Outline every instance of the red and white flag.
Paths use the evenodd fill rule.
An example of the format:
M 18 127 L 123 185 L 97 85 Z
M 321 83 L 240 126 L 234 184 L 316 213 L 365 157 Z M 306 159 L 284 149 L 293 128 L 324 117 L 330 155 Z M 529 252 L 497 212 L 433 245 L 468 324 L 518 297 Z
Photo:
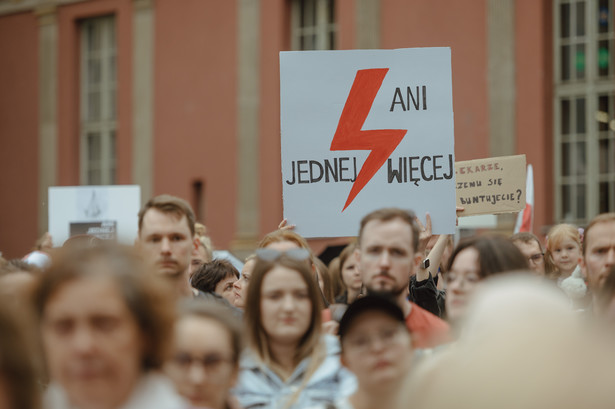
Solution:
M 518 213 L 514 231 L 514 233 L 523 232 L 532 232 L 533 228 L 534 210 L 534 195 L 533 172 L 532 164 L 528 164 L 527 167 L 526 190 L 526 204 L 524 210 Z

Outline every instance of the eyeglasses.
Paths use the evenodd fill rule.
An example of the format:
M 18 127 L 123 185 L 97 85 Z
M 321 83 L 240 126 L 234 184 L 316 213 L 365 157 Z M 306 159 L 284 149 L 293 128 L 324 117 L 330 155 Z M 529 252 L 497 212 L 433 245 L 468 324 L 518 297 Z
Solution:
M 528 262 L 532 263 L 537 264 L 543 261 L 544 257 L 544 253 L 538 253 L 528 257 Z
M 301 248 L 293 248 L 285 251 L 281 251 L 270 248 L 262 248 L 256 250 L 256 256 L 261 260 L 270 262 L 275 261 L 284 256 L 285 257 L 298 261 L 304 261 L 310 259 L 310 253 L 307 249 Z
M 230 363 L 234 361 L 218 354 L 209 354 L 202 357 L 196 357 L 186 353 L 178 353 L 173 360 L 177 366 L 184 370 L 188 370 L 193 364 L 198 363 L 209 374 L 215 374 L 222 368 L 224 363 Z
M 366 334 L 353 335 L 349 335 L 344 342 L 346 346 L 362 352 L 367 352 L 377 341 L 382 348 L 387 348 L 394 344 L 397 340 L 399 335 L 402 334 L 402 330 L 407 331 L 403 325 L 396 325 L 396 326 L 383 329 L 370 336 Z

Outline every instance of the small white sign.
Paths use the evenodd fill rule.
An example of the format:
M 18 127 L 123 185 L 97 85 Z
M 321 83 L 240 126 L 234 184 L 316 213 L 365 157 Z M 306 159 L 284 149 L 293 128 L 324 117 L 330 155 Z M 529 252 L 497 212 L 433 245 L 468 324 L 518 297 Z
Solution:
M 360 219 L 370 211 L 384 207 L 399 207 L 413 210 L 424 221 L 426 211 L 431 213 L 434 234 L 453 233 L 455 229 L 455 186 L 451 62 L 450 48 L 420 48 L 414 49 L 281 52 L 280 57 L 281 97 L 281 140 L 284 217 L 297 226 L 296 231 L 306 237 L 357 236 Z
M 48 188 L 49 218 L 48 230 L 52 237 L 55 245 L 60 246 L 70 237 L 78 235 L 87 234 L 103 239 L 113 240 L 126 244 L 132 244 L 137 236 L 138 224 L 138 213 L 140 209 L 140 185 L 115 186 L 86 186 L 52 187 Z

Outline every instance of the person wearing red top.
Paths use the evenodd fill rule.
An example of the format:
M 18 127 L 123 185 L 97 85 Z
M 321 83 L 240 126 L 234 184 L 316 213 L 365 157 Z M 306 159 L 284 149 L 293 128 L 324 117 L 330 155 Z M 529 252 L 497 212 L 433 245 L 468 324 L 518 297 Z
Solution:
M 418 251 L 419 239 L 419 228 L 413 212 L 395 208 L 385 208 L 371 212 L 362 219 L 359 234 L 359 242 L 355 254 L 363 282 L 366 287 L 368 294 L 382 295 L 394 298 L 406 317 L 406 324 L 413 337 L 413 347 L 418 348 L 431 348 L 450 341 L 448 324 L 439 318 L 406 299 L 410 276 L 417 271 L 423 255 Z

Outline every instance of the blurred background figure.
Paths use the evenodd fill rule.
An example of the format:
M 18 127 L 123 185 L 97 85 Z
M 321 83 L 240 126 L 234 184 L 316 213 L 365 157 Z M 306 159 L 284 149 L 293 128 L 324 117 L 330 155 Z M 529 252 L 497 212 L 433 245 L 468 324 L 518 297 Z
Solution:
M 234 394 L 244 408 L 304 408 L 325 402 L 332 402 L 353 392 L 355 387 L 355 378 L 341 366 L 339 358 L 339 344 L 335 337 L 322 334 L 321 321 L 322 298 L 312 271 L 309 250 L 294 247 L 284 251 L 268 248 L 257 250 L 257 259 L 250 282 L 244 316 L 248 348 L 240 363 L 240 376 Z
M 167 358 L 173 322 L 172 291 L 159 282 L 160 278 L 146 272 L 139 257 L 130 250 L 113 246 L 99 246 L 81 249 L 67 249 L 55 259 L 53 264 L 42 276 L 33 294 L 34 309 L 40 329 L 42 344 L 51 383 L 45 394 L 45 408 L 111 409 L 120 408 L 184 408 L 184 402 L 176 393 L 171 382 L 157 373 Z
M 53 246 L 53 242 L 51 234 L 48 232 L 46 232 L 36 241 L 35 246 L 35 250 L 46 252 L 49 253 L 51 249 L 52 251 Z
M 40 269 L 44 269 L 48 267 L 51 263 L 51 259 L 50 254 L 53 249 L 52 237 L 49 232 L 45 232 L 36 242 L 31 252 L 25 255 L 22 259 L 24 261 L 35 266 Z
M 581 320 L 579 315 L 572 311 L 565 296 L 555 287 L 527 276 L 513 275 L 491 278 L 475 295 L 475 300 L 468 310 L 466 330 L 456 345 L 430 361 L 425 360 L 408 379 L 397 405 L 399 409 L 409 407 L 409 401 L 416 409 L 438 409 L 453 408 L 492 409 L 545 408 L 574 409 L 583 407 L 602 409 L 615 408 L 615 396 L 612 392 L 612 383 L 615 378 L 615 351 L 612 347 L 613 338 Z
M 235 406 L 231 404 L 230 388 L 234 386 L 237 379 L 239 368 L 239 358 L 242 348 L 242 323 L 225 308 L 213 302 L 197 299 L 185 301 L 179 308 L 179 314 L 175 324 L 172 358 L 165 364 L 165 371 L 173 381 L 178 392 L 195 408 L 224 409 Z
M 493 275 L 511 271 L 520 270 L 524 271 L 528 270 L 527 260 L 516 246 L 508 239 L 501 236 L 485 235 L 483 236 L 473 237 L 460 241 L 450 257 L 445 278 L 447 287 L 446 304 L 447 318 L 457 332 L 461 329 L 460 324 L 466 313 L 467 307 L 475 292 L 481 285 L 482 281 Z
M 238 280 L 234 282 L 233 287 L 233 305 L 238 308 L 244 310 L 246 303 L 248 290 L 248 286 L 252 275 L 252 271 L 256 262 L 256 255 L 252 254 L 246 258 L 244 265 L 242 269 L 241 274 Z
M 200 266 L 205 263 L 209 262 L 213 260 L 213 245 L 209 236 L 207 236 L 207 231 L 206 226 L 201 223 L 197 222 L 195 224 L 195 236 L 198 241 L 197 246 L 193 249 L 191 257 L 190 270 L 189 276 L 191 277 L 198 268 Z
M 527 260 L 530 269 L 540 276 L 544 276 L 547 274 L 545 260 L 544 251 L 538 237 L 531 233 L 527 232 L 522 232 L 514 234 L 509 239 L 516 245 Z
M 339 273 L 344 289 L 342 293 L 336 297 L 335 302 L 348 305 L 355 301 L 362 292 L 363 286 L 361 274 L 358 268 L 354 252 L 357 246 L 356 243 L 351 243 L 342 250 L 339 257 L 340 268 Z
M 4 299 L 0 296 L 0 408 L 11 409 L 41 409 L 41 386 L 37 383 L 40 379 L 40 365 L 33 340 L 33 335 L 30 330 L 27 314 L 17 313 L 12 307 L 7 305 Z
M 313 263 L 319 288 L 327 303 L 327 305 L 333 304 L 335 300 L 334 287 L 333 280 L 326 264 L 315 255 L 313 258 Z
M 16 311 L 22 309 L 28 305 L 29 298 L 29 293 L 36 280 L 36 277 L 40 274 L 40 270 L 34 265 L 18 259 L 14 259 L 6 262 L 0 266 L 0 299 L 8 303 Z
M 198 290 L 206 294 L 215 294 L 228 302 L 229 305 L 232 305 L 234 301 L 234 284 L 239 278 L 239 273 L 235 267 L 227 260 L 219 260 L 215 260 L 202 264 L 194 274 L 191 279 L 192 286 Z
M 344 290 L 340 270 L 340 260 L 339 255 L 330 261 L 327 267 L 330 275 L 332 279 L 332 284 L 335 297 L 337 297 L 342 294 Z

